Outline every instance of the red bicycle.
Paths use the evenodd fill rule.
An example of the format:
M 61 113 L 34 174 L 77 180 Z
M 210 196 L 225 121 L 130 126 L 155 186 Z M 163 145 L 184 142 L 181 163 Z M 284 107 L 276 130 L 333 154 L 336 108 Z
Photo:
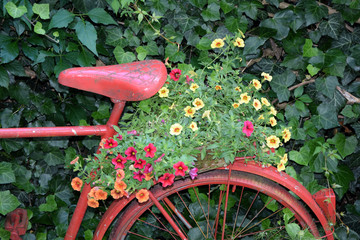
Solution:
M 278 239 L 285 234 L 285 224 L 296 222 L 304 229 L 308 229 L 316 238 L 333 239 L 333 227 L 335 223 L 335 195 L 332 189 L 323 189 L 312 196 L 303 185 L 286 173 L 280 172 L 274 167 L 264 166 L 260 163 L 251 160 L 252 156 L 246 158 L 236 158 L 233 164 L 215 169 L 204 171 L 194 180 L 187 178 L 179 179 L 170 187 L 164 188 L 159 185 L 153 186 L 150 190 L 150 200 L 144 203 L 138 203 L 133 194 L 126 198 L 114 200 L 103 216 L 94 234 L 94 240 L 103 239 L 107 231 L 111 228 L 110 239 L 254 239 Z M 138 62 L 111 66 L 74 68 L 63 71 L 59 76 L 59 82 L 66 86 L 96 93 L 109 97 L 114 104 L 111 115 L 106 125 L 90 126 L 43 127 L 31 128 L 16 128 L 0 129 L 0 138 L 21 138 L 95 135 L 105 139 L 111 137 L 116 133 L 113 126 L 117 124 L 127 101 L 140 101 L 149 98 L 159 91 L 168 76 L 164 63 L 154 60 Z M 91 189 L 90 184 L 85 184 L 82 191 L 67 231 L 65 239 L 75 239 L 87 208 L 87 196 Z M 13 239 L 22 234 L 16 226 L 10 223 Z M 15 216 L 11 221 L 20 221 Z

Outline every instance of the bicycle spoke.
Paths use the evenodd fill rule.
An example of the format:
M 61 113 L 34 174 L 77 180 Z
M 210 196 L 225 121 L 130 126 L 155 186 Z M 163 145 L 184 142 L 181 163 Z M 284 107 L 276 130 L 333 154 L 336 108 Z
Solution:
M 235 219 L 233 226 L 232 236 L 234 236 L 234 232 L 236 228 L 236 224 L 238 216 L 238 215 L 240 208 L 241 203 L 244 189 L 244 185 L 242 188 L 240 197 L 238 206 Z
M 128 233 L 141 237 L 145 239 L 147 239 L 154 240 L 151 238 L 149 238 L 139 234 L 129 231 L 127 231 Z
M 182 213 L 179 213 L 175 207 L 168 198 L 166 198 L 162 201 L 167 208 L 170 213 L 171 213 L 171 217 L 175 220 L 177 224 L 181 229 L 181 230 L 186 236 L 187 238 L 187 234 L 186 233 L 173 214 L 171 210 L 174 209 L 172 210 L 176 213 L 178 213 L 179 218 L 187 222 L 185 218 L 180 214 Z M 166 201 L 164 200 L 167 200 L 167 203 L 165 203 Z M 171 207 L 167 205 L 169 205 L 170 203 Z
M 221 189 L 220 194 L 218 206 L 218 209 L 214 224 L 214 229 L 215 231 L 214 236 L 215 240 L 217 235 L 218 222 L 221 209 L 221 205 L 223 196 L 223 192 Z
M 176 233 L 172 232 L 167 229 L 163 228 L 160 227 L 145 221 L 140 219 L 137 219 L 137 221 L 139 221 L 143 223 L 158 229 L 169 233 L 172 235 L 173 234 L 177 235 Z
M 231 169 L 230 167 L 229 172 L 228 179 L 227 183 L 226 194 L 224 210 L 223 224 L 222 229 L 222 239 L 224 239 L 225 230 L 226 220 L 227 211 L 228 201 L 230 186 Z
M 152 212 L 154 211 L 152 211 L 149 209 L 148 209 L 158 222 L 165 228 L 167 232 L 169 232 L 171 236 L 175 239 L 176 239 L 172 233 L 173 232 L 169 231 L 159 218 Z M 179 234 L 174 234 L 177 235 Z
M 209 220 L 206 216 L 205 212 L 200 200 L 196 191 L 194 187 L 193 188 L 193 189 L 197 198 L 199 204 L 203 212 L 205 218 L 207 222 L 207 231 L 206 238 L 208 238 L 208 228 L 211 228 Z
M 243 217 L 242 221 L 239 227 L 239 231 L 241 234 L 241 227 L 245 220 L 247 216 L 255 201 L 259 193 L 259 192 L 258 190 L 253 200 L 246 213 Z M 240 234 L 238 233 L 235 235 L 237 236 Z

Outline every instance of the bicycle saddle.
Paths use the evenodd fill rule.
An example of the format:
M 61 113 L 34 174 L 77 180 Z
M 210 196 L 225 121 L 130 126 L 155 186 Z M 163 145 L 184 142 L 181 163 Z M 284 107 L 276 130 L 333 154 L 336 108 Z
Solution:
M 167 71 L 165 65 L 161 62 L 157 60 L 147 60 L 143 61 L 108 66 L 90 67 L 80 67 L 72 68 L 62 71 L 59 76 L 59 83 L 66 86 L 99 94 L 118 100 L 131 101 L 138 101 L 146 99 L 156 94 L 163 85 L 167 77 Z

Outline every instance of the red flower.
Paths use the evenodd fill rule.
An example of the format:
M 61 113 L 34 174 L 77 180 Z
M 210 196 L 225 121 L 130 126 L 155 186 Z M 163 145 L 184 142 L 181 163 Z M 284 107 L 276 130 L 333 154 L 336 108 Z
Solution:
M 179 69 L 173 69 L 170 73 L 170 75 L 169 73 L 171 79 L 175 81 L 178 81 L 181 75 L 181 70 Z
M 153 158 L 156 152 L 156 148 L 151 142 L 149 145 L 144 148 L 144 149 L 146 153 L 145 157 L 148 157 Z
M 135 148 L 133 147 L 129 147 L 125 152 L 125 153 L 127 156 L 127 158 L 126 159 L 134 161 L 136 161 L 136 154 L 137 152 Z
M 162 183 L 163 188 L 164 187 L 171 186 L 174 182 L 175 175 L 168 173 L 166 173 L 158 179 L 158 182 Z
M 181 161 L 173 165 L 173 167 L 175 170 L 175 175 L 185 176 L 185 173 L 188 169 L 188 167 Z
M 117 146 L 118 145 L 117 141 L 116 141 L 113 139 L 107 139 L 104 145 L 104 148 L 107 149 L 113 148 Z
M 145 167 L 144 172 L 145 174 L 150 173 L 154 170 L 153 169 L 152 165 L 153 164 L 147 163 Z
M 140 171 L 136 172 L 133 172 L 134 175 L 133 178 L 141 182 L 143 178 L 144 179 L 146 176 Z
M 161 162 L 162 161 L 162 157 L 166 156 L 164 155 L 166 154 L 162 154 L 158 159 L 154 161 L 154 163 Z
M 242 132 L 246 134 L 247 137 L 250 137 L 254 130 L 254 127 L 251 121 L 245 121 L 244 124 L 244 128 L 243 126 Z
M 141 159 L 137 160 L 135 160 L 134 168 L 136 168 L 143 169 L 145 164 L 146 164 L 146 161 Z
M 193 78 L 192 80 L 187 74 L 186 76 L 186 83 L 190 85 L 190 82 L 194 82 Z
M 112 164 L 116 165 L 115 166 L 114 168 L 116 169 L 118 168 L 123 169 L 125 166 L 124 165 L 127 161 L 125 157 L 124 157 L 119 154 L 118 153 L 117 157 L 113 158 L 112 160 Z
M 116 138 L 119 138 L 117 139 L 122 140 L 123 139 L 122 135 L 118 134 L 117 133 Z

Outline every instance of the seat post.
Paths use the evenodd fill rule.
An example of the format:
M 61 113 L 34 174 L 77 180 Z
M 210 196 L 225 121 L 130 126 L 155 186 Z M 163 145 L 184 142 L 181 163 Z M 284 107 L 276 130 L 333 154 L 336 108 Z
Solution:
M 103 138 L 108 138 L 113 136 L 116 132 L 113 127 L 115 124 L 117 127 L 118 123 L 118 122 L 121 116 L 126 103 L 126 101 L 121 100 L 111 99 L 111 100 L 114 104 L 113 109 L 111 113 L 110 117 L 107 123 L 106 122 L 107 130 L 102 137 Z

